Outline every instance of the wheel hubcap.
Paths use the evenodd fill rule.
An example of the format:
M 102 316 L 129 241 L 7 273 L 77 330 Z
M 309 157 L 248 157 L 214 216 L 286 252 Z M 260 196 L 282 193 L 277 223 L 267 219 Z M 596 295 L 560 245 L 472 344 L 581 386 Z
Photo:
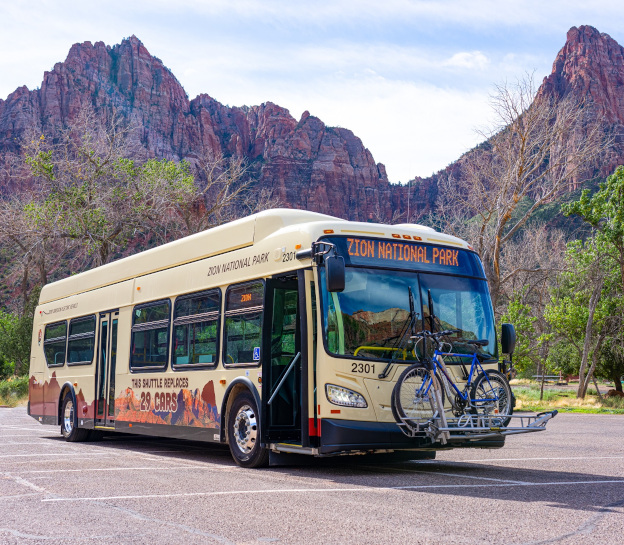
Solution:
M 63 424 L 64 430 L 66 434 L 70 434 L 73 428 L 74 410 L 74 406 L 72 401 L 70 400 L 65 407 L 63 420 Z
M 234 435 L 237 446 L 242 452 L 246 454 L 252 451 L 256 443 L 257 435 L 257 423 L 255 411 L 248 405 L 244 405 L 237 413 L 234 424 Z

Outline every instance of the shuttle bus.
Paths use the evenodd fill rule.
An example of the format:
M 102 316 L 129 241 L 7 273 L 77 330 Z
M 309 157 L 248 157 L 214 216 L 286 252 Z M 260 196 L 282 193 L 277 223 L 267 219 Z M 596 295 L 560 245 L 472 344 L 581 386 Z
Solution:
M 276 209 L 262 212 L 46 285 L 35 313 L 31 356 L 28 413 L 40 423 L 57 426 L 67 441 L 86 441 L 112 431 L 228 444 L 235 462 L 244 467 L 266 466 L 271 455 L 298 453 L 319 456 L 360 453 L 431 452 L 442 445 L 422 436 L 408 437 L 399 429 L 391 407 L 392 389 L 403 369 L 415 361 L 415 351 L 400 340 L 409 320 L 426 329 L 431 305 L 444 327 L 459 330 L 465 338 L 488 340 L 480 349 L 492 370 L 499 368 L 494 319 L 487 283 L 479 257 L 466 242 L 417 224 L 391 225 L 352 222 L 308 211 Z M 504 437 L 491 441 L 466 442 L 467 446 L 502 446 Z

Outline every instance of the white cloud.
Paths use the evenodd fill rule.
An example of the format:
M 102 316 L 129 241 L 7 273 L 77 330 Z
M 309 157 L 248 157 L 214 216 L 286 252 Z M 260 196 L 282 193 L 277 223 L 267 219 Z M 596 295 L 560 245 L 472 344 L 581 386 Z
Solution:
M 479 51 L 472 51 L 470 52 L 460 52 L 455 54 L 449 59 L 443 63 L 446 66 L 461 68 L 482 70 L 486 69 L 490 62 L 490 61 L 486 55 Z

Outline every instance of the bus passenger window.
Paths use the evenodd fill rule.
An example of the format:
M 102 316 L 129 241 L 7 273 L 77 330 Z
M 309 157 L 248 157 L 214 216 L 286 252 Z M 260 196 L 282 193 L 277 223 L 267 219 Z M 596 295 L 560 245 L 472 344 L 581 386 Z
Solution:
M 46 325 L 44 339 L 44 353 L 48 367 L 61 366 L 65 364 L 67 324 L 64 320 L 63 322 Z
M 174 318 L 173 367 L 185 366 L 215 366 L 217 361 L 219 322 L 221 302 L 221 291 L 217 289 L 208 292 L 178 297 L 175 303 Z
M 158 368 L 163 369 L 167 366 L 168 358 L 170 310 L 170 300 L 156 302 L 140 305 L 134 307 L 133 318 L 131 347 L 130 368 L 134 370 L 146 368 Z
M 259 363 L 262 332 L 262 319 L 264 286 L 263 282 L 253 282 L 230 287 L 226 294 L 224 345 L 224 364 Z
M 95 317 L 94 315 L 83 318 L 75 319 L 70 322 L 67 355 L 67 364 L 89 364 L 93 362 L 95 339 Z

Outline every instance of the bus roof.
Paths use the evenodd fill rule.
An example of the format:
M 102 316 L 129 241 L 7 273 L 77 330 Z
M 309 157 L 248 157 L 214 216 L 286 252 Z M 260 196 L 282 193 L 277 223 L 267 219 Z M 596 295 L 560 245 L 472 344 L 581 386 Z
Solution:
M 39 305 L 127 280 L 254 245 L 272 235 L 279 235 L 279 231 L 296 229 L 306 237 L 301 243 L 308 246 L 331 229 L 337 235 L 350 235 L 388 237 L 407 234 L 420 236 L 424 242 L 428 242 L 468 248 L 467 243 L 455 237 L 437 232 L 431 228 L 416 224 L 388 225 L 376 223 L 352 222 L 331 216 L 303 210 L 273 209 L 248 216 L 118 260 L 66 278 L 44 286 L 41 292 Z

